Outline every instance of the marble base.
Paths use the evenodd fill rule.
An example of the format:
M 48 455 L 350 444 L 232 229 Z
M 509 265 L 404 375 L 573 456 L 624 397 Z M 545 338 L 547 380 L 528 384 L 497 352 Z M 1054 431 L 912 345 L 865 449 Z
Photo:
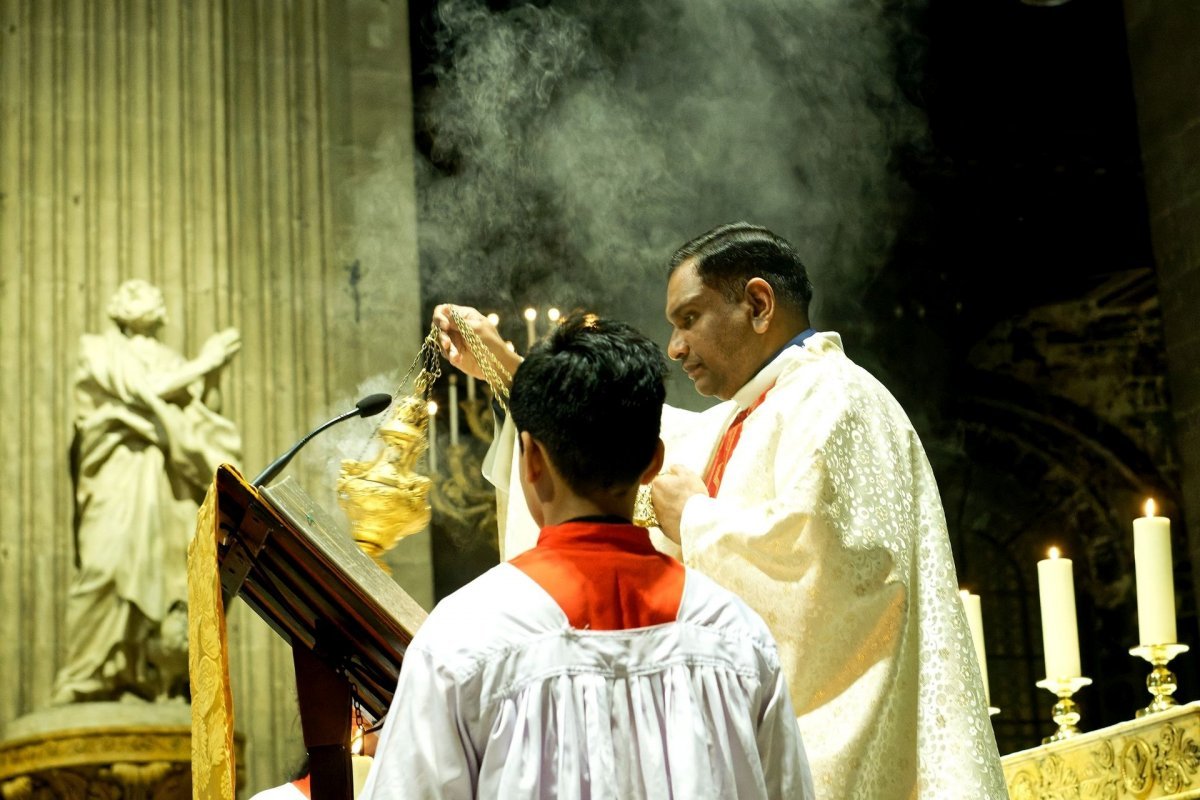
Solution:
M 191 797 L 191 730 L 190 707 L 185 704 L 130 703 L 81 703 L 49 708 L 17 719 L 6 727 L 0 740 L 0 797 L 4 800 L 40 800 L 46 798 L 113 800 L 178 800 Z

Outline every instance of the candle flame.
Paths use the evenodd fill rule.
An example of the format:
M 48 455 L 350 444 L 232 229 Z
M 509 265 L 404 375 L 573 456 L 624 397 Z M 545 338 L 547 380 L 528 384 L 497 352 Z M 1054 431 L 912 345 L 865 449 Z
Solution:
M 438 405 L 436 401 L 430 400 L 427 405 L 427 409 L 429 416 L 435 416 L 438 411 Z
M 1153 498 L 1147 498 L 1143 507 L 1145 517 L 1155 517 L 1157 508 Z
M 486 315 L 487 320 L 494 326 L 498 326 L 500 321 L 499 315 L 493 312 Z
M 537 317 L 537 311 L 534 307 L 530 307 L 525 309 L 524 314 L 524 318 L 528 321 L 534 321 Z
M 552 307 L 547 311 L 547 318 L 552 322 L 558 322 L 561 316 L 561 313 L 558 308 Z
M 1059 548 L 1055 547 L 1050 547 L 1048 553 L 1048 557 L 1051 559 L 1058 559 L 1060 556 L 1060 552 Z

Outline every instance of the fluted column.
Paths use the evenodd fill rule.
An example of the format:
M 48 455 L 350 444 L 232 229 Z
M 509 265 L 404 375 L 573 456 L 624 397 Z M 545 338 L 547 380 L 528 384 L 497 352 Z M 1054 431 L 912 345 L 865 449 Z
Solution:
M 422 336 L 416 256 L 405 4 L 335 0 L 0 0 L 0 425 L 0 724 L 45 704 L 65 650 L 63 616 L 74 556 L 69 468 L 72 369 L 79 335 L 105 328 L 104 306 L 119 282 L 144 276 L 164 289 L 170 320 L 162 338 L 172 347 L 194 356 L 207 334 L 231 324 L 241 329 L 245 346 L 224 378 L 225 410 L 244 434 L 246 471 L 251 474 L 317 422 L 356 397 L 360 383 L 375 375 L 382 384 L 401 375 Z M 279 638 L 242 606 L 231 614 L 234 681 L 240 727 L 248 737 L 246 776 L 250 789 L 283 779 L 299 751 L 290 657 Z M 397 579 L 426 604 L 432 596 L 427 537 L 416 537 L 397 554 Z M 300 481 L 328 500 L 326 451 L 315 449 L 292 467 Z

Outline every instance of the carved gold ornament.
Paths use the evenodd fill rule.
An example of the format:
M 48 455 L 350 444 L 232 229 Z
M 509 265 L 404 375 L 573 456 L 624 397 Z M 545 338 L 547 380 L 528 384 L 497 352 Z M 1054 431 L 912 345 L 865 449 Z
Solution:
M 1017 800 L 1155 800 L 1161 798 L 1200 798 L 1200 703 L 1193 703 L 1174 710 L 1086 733 L 1070 739 L 1005 756 L 1002 760 L 1011 798 Z

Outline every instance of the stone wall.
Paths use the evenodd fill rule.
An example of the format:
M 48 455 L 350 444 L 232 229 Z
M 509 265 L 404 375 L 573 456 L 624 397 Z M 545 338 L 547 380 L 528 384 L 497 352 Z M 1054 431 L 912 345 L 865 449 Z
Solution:
M 145 277 L 163 288 L 171 318 L 163 339 L 191 356 L 210 332 L 232 324 L 242 331 L 245 346 L 224 378 L 225 411 L 243 431 L 246 473 L 252 474 L 319 421 L 352 405 L 367 382 L 389 390 L 415 353 L 421 334 L 412 170 L 407 14 L 405 4 L 360 0 L 170 0 L 164 1 L 0 0 L 0 375 L 0 485 L 4 486 L 0 517 L 0 724 L 45 705 L 65 650 L 64 600 L 74 560 L 69 465 L 72 366 L 79 334 L 104 330 L 106 301 L 124 278 Z M 289 652 L 276 635 L 239 604 L 229 620 L 238 725 L 247 738 L 246 787 L 249 792 L 280 782 L 301 757 Z M 393 556 L 397 579 L 422 603 L 433 598 L 427 536 L 405 541 Z M 329 497 L 331 445 L 307 450 L 290 468 L 314 494 Z
M 1191 0 L 1125 0 L 1127 35 L 1138 114 L 1147 197 L 1165 330 L 1176 442 L 1181 462 L 1181 496 L 1190 534 L 1189 545 L 1193 562 L 1200 553 L 1200 329 L 1195 305 L 1200 299 L 1200 94 L 1196 90 L 1196 76 L 1200 68 L 1200 12 Z

